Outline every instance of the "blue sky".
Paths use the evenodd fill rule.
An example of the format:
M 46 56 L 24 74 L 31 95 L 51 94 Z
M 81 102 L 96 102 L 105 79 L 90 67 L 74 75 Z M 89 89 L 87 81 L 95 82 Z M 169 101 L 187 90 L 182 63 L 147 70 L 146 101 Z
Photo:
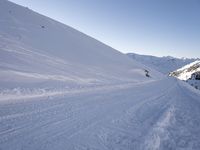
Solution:
M 129 52 L 133 52 L 141 54 L 146 54 L 158 56 L 166 56 L 168 55 L 178 57 L 200 57 L 200 0 L 10 0 L 16 3 L 26 6 L 40 13 L 55 19 L 83 32 L 103 42 L 116 49 L 125 53 Z

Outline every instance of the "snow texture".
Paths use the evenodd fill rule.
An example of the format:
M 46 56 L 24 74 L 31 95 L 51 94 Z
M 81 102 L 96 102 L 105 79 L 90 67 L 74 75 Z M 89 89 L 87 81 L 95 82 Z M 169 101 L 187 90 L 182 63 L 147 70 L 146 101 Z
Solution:
M 183 82 L 173 78 L 163 76 L 162 74 L 129 58 L 125 55 L 98 41 L 72 28 L 20 6 L 5 0 L 0 0 L 0 150 L 114 150 L 184 150 L 199 150 L 200 146 L 200 92 L 189 86 Z M 150 77 L 146 76 L 147 70 Z

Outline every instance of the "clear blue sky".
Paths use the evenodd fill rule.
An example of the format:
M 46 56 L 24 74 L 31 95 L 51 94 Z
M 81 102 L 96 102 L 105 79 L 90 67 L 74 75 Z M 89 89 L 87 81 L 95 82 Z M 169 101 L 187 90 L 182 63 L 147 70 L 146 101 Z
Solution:
M 107 44 L 116 49 L 125 53 L 129 52 L 133 52 L 141 54 L 147 54 L 159 56 L 165 56 L 169 55 L 179 57 L 200 57 L 200 0 L 10 0 L 16 3 L 26 6 L 40 13 L 55 19 L 83 32 Z

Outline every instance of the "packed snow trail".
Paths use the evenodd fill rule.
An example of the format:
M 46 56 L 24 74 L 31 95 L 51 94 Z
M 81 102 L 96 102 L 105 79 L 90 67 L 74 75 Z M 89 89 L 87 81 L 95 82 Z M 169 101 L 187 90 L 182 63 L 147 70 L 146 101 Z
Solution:
M 174 79 L 167 79 L 159 81 L 151 82 L 145 84 L 130 86 L 123 88 L 104 89 L 96 91 L 83 92 L 72 95 L 68 94 L 61 96 L 57 96 L 50 98 L 45 97 L 31 100 L 0 102 L 0 150 L 19 150 L 23 149 L 40 150 L 54 150 L 58 149 L 77 150 L 100 150 L 121 149 L 126 150 L 141 149 L 150 149 L 154 150 L 159 149 L 199 149 L 200 143 L 200 106 L 199 93 L 194 93 L 180 82 Z
M 178 82 L 173 90 L 170 94 L 168 99 L 169 105 L 166 110 L 160 118 L 155 124 L 151 130 L 146 137 L 145 142 L 145 146 L 144 144 L 143 149 L 153 150 L 158 149 L 167 149 L 165 150 L 171 149 L 178 150 L 176 149 L 196 150 L 200 149 L 200 114 L 200 93 L 187 85 L 184 83 L 180 81 L 178 81 Z

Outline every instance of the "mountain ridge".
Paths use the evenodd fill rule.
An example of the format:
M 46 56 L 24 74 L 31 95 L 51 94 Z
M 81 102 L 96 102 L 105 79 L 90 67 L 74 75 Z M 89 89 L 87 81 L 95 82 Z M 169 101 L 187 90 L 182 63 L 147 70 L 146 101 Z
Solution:
M 178 58 L 170 56 L 166 56 L 160 57 L 148 55 L 143 55 L 132 53 L 127 53 L 127 56 L 141 63 L 158 71 L 166 75 L 167 75 L 171 72 L 188 64 L 196 60 L 200 60 L 199 58 Z

